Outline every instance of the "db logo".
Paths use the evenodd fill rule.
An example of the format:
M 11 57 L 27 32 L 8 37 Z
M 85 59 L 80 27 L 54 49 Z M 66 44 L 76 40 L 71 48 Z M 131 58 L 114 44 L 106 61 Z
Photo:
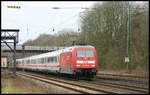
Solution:
M 84 59 L 86 60 L 88 58 L 85 57 Z
M 88 63 L 88 61 L 83 61 L 84 63 Z

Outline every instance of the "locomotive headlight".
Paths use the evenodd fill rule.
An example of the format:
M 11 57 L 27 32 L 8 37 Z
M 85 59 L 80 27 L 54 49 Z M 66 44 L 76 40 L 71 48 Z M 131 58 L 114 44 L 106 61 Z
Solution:
M 96 65 L 90 65 L 94 67 Z
M 85 61 L 81 60 L 83 61 L 76 61 L 76 63 L 81 63 L 79 64 L 86 63 L 95 63 L 95 61 L 91 61 L 83 60 Z
M 88 61 L 88 63 L 95 63 L 95 61 Z
M 77 65 L 75 66 L 79 66 L 81 65 Z
M 83 61 L 77 61 L 77 63 L 81 63 L 82 65 Z

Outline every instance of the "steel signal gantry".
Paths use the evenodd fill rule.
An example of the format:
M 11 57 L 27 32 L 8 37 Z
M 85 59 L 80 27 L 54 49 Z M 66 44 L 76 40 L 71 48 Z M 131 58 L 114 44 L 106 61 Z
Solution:
M 19 29 L 3 29 L 1 30 L 1 43 L 5 43 L 11 49 L 11 51 L 13 51 L 14 52 L 14 57 L 13 57 L 14 58 L 14 72 L 13 73 L 14 73 L 14 75 L 16 75 L 16 45 L 18 43 L 18 38 L 19 38 Z M 12 49 L 8 43 L 13 43 L 14 44 L 14 48 Z M 9 40 L 11 40 L 11 42 Z M 9 42 L 8 41 L 9 41 Z

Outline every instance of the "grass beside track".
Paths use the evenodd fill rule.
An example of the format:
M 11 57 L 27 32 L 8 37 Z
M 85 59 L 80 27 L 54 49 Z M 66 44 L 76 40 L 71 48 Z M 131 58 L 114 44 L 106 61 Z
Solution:
M 10 85 L 12 84 L 7 84 L 11 82 L 10 81 L 9 79 L 1 78 L 1 84 L 2 82 L 1 87 L 1 94 L 6 94 L 15 93 L 13 94 L 22 93 L 16 89 L 12 88 L 11 87 Z
M 31 82 L 21 79 L 20 78 L 16 76 L 11 76 L 13 77 L 9 76 L 7 77 L 1 77 L 1 84 L 2 82 L 1 87 L 1 94 L 21 94 L 32 93 L 30 94 L 35 93 L 42 93 L 40 89 L 34 84 Z

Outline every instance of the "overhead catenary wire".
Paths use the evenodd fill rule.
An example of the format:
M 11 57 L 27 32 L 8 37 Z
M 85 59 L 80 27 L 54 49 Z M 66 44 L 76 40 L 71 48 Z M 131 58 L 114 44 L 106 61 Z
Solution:
M 65 20 L 60 22 L 59 24 L 55 25 L 53 25 L 55 26 L 50 28 L 54 30 L 55 30 L 54 27 L 56 28 L 61 26 L 62 25 L 66 23 L 67 20 L 67 23 L 73 20 L 69 20 L 76 16 L 79 16 L 77 15 L 81 12 L 76 12 L 78 13 L 74 15 L 67 19 L 65 19 Z M 76 8 L 81 9 L 86 9 L 86 6 L 85 8 L 83 7 L 59 7 L 60 9 L 58 10 L 63 9 L 78 9 Z M 27 7 L 38 8 L 42 8 L 40 7 L 37 7 L 29 6 Z M 40 26 L 46 27 L 43 25 L 33 25 L 35 26 L 39 26 L 42 27 Z M 52 7 L 54 9 L 57 7 Z M 44 8 L 46 7 L 42 7 L 43 8 Z
M 51 31 L 55 31 L 56 29 L 57 28 L 64 24 L 66 24 L 66 20 L 67 22 L 67 23 L 73 20 L 71 19 L 76 16 L 78 16 L 78 13 L 74 15 L 69 18 L 64 20 L 65 21 L 62 21 L 58 24 L 53 27 L 50 28 L 54 30 Z M 49 27 L 47 31 L 44 31 L 46 32 L 50 31 Z M 38 26 L 40 25 L 36 25 L 34 26 Z M 41 25 L 45 27 L 47 26 Z M 41 31 L 40 29 L 39 31 Z
M 57 27 L 57 28 L 66 23 L 67 20 L 67 23 L 73 20 L 71 19 L 76 16 L 78 16 L 78 14 L 76 14 L 67 19 L 56 25 L 53 27 Z

